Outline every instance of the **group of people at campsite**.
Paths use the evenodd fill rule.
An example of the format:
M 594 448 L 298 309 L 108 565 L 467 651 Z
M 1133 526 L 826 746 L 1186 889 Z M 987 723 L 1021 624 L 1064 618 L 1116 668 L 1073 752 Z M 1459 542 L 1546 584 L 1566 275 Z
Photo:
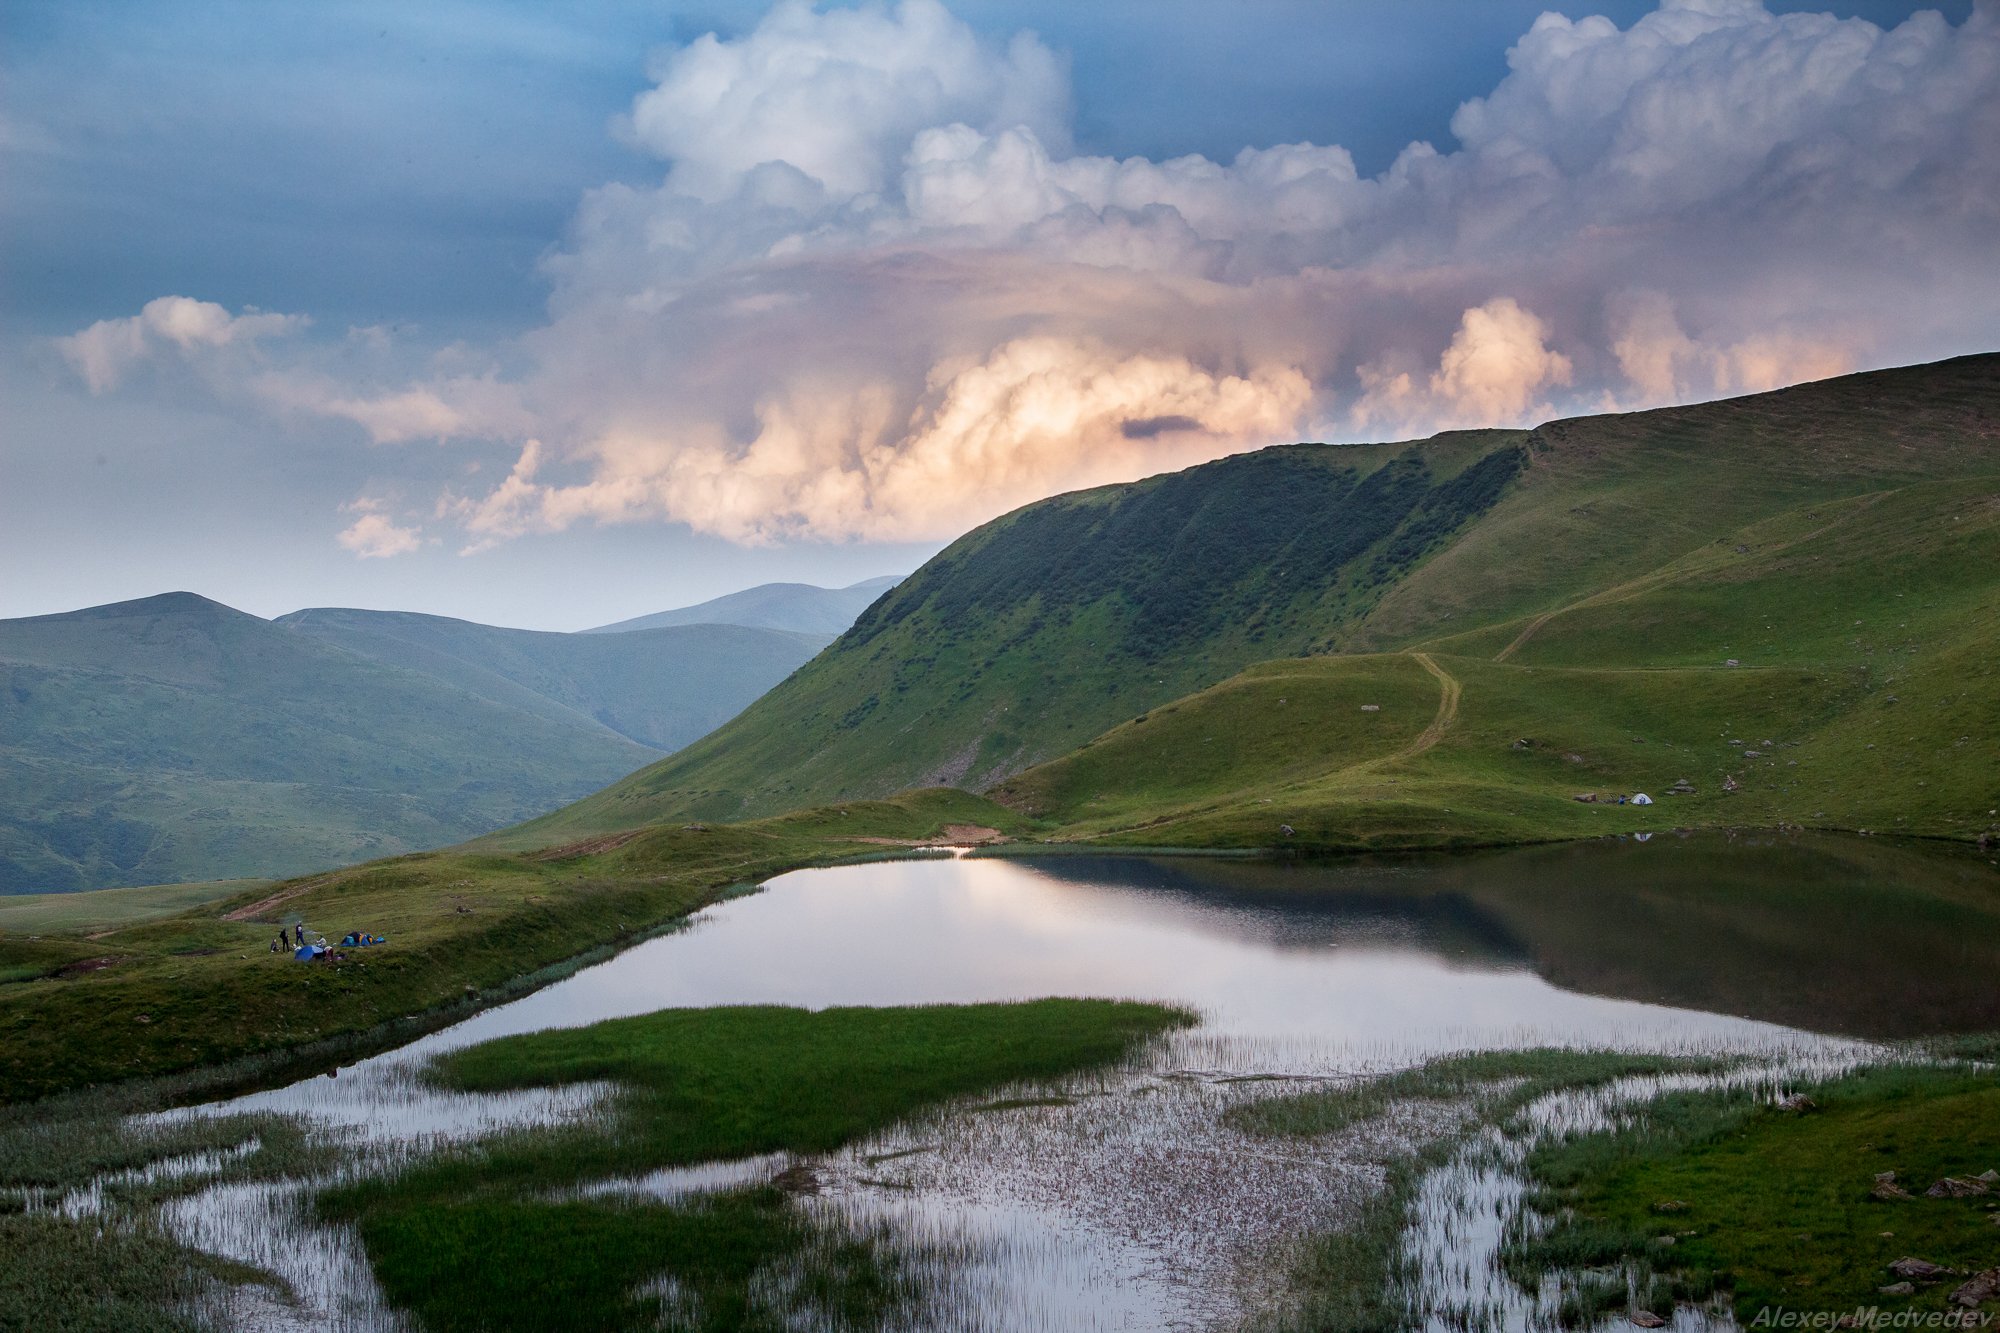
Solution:
M 335 952 L 322 935 L 314 934 L 309 940 L 307 930 L 302 921 L 295 924 L 290 931 L 281 927 L 270 947 L 273 953 L 291 952 L 298 961 L 345 961 L 346 954 Z M 339 943 L 340 949 L 379 946 L 387 943 L 387 939 L 369 932 L 350 931 Z

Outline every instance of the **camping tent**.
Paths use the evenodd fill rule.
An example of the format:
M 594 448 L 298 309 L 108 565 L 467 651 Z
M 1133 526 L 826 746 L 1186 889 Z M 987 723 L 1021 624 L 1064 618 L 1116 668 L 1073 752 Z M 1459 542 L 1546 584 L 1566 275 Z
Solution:
M 1642 792 L 1635 795 L 1632 799 L 1631 803 L 1635 805 L 1649 805 L 1653 803 L 1652 797 Z

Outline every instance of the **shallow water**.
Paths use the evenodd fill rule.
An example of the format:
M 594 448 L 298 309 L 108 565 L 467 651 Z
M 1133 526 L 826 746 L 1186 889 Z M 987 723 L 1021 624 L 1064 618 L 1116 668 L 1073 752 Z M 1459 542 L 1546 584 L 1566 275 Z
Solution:
M 806 1205 L 977 1257 L 954 1270 L 949 1326 L 980 1329 L 1193 1327 L 1225 1322 L 1263 1301 L 1287 1248 L 1308 1231 L 1338 1226 L 1379 1182 L 1379 1142 L 1250 1140 L 1218 1119 L 1230 1104 L 1382 1071 L 1451 1051 L 1549 1045 L 1756 1055 L 1775 1062 L 1846 1059 L 1870 1037 L 2000 1026 L 1990 982 L 2000 946 L 2000 888 L 1984 863 L 1830 840 L 1779 843 L 1670 838 L 1453 858 L 1317 866 L 1111 857 L 930 859 L 798 872 L 700 913 L 688 930 L 653 940 L 525 998 L 328 1076 L 180 1114 L 274 1111 L 302 1115 L 371 1161 L 508 1126 L 590 1115 L 605 1090 L 589 1087 L 491 1097 L 433 1093 L 410 1076 L 432 1054 L 496 1037 L 681 1006 L 778 1002 L 812 1007 L 1096 996 L 1176 1001 L 1201 1013 L 1200 1026 L 1155 1042 L 1133 1067 L 1073 1080 L 1068 1104 L 943 1114 L 834 1155 L 820 1164 L 824 1187 Z M 1470 1284 L 1445 1293 L 1489 1327 L 1535 1323 L 1538 1303 L 1506 1297 L 1479 1275 L 1505 1210 L 1504 1161 L 1489 1165 L 1457 1163 L 1479 1232 L 1410 1240 L 1452 1249 Z M 583 1192 L 670 1197 L 766 1177 L 785 1164 L 776 1160 L 577 1184 Z M 221 1186 L 177 1204 L 168 1220 L 192 1240 L 231 1250 L 217 1212 L 244 1207 L 239 1187 Z M 371 1327 L 380 1311 L 339 1236 L 314 1237 L 341 1258 L 344 1322 Z

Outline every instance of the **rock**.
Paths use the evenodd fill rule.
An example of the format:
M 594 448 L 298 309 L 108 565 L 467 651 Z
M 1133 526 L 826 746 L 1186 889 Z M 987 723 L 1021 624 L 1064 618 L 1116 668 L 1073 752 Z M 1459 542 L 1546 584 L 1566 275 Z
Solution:
M 1736 667 L 1740 665 L 1739 659 L 1730 658 L 1725 660 L 1724 667 Z
M 1733 776 L 1725 776 L 1722 786 L 1725 792 L 1734 792 L 1738 790 L 1739 785 Z
M 1777 1109 L 1797 1114 L 1803 1114 L 1817 1109 L 1817 1104 L 1810 1098 L 1802 1094 L 1792 1094 L 1778 1099 L 1774 1104 Z
M 1913 1294 L 1916 1289 L 1913 1283 L 1908 1281 L 1902 1281 L 1877 1288 L 1878 1294 L 1889 1296 L 1905 1296 Z
M 1684 1200 L 1674 1199 L 1657 1201 L 1652 1207 L 1652 1211 L 1658 1214 L 1675 1214 L 1687 1212 L 1691 1205 Z
M 817 1195 L 822 1187 L 822 1181 L 818 1170 L 813 1164 L 801 1162 L 792 1164 L 772 1177 L 770 1183 L 786 1193 L 794 1195 Z
M 1974 1309 L 1984 1302 L 2000 1299 L 2000 1266 L 1977 1273 L 1968 1281 L 1953 1291 L 1949 1299 L 1953 1303 L 1969 1309 Z
M 1871 1197 L 1879 1201 L 1899 1201 L 1912 1199 L 1914 1196 L 1890 1180 L 1878 1179 L 1871 1192 Z
M 1580 803 L 1596 803 L 1599 797 L 1594 793 L 1582 793 L 1572 797 L 1573 800 Z
M 1743 757 L 1747 759 L 1755 759 L 1761 757 L 1761 752 L 1757 750 L 1746 750 L 1742 752 Z
M 1365 704 L 1360 706 L 1360 711 L 1367 712 L 1380 712 L 1380 704 Z
M 1925 1282 L 1932 1282 L 1953 1274 L 1953 1270 L 1915 1257 L 1906 1257 L 1888 1264 L 1888 1269 L 1897 1278 Z
M 1649 1311 L 1640 1310 L 1633 1313 L 1630 1317 L 1630 1322 L 1635 1326 L 1647 1329 L 1656 1329 L 1665 1327 L 1668 1321 Z
M 1280 829 L 1282 836 L 1289 838 L 1295 836 L 1295 830 L 1288 824 L 1281 824 Z
M 1567 762 L 1578 765 L 1582 765 L 1586 762 L 1584 757 L 1580 754 L 1576 753 L 1566 753 L 1564 756 Z
M 1960 1198 L 1982 1196 L 1992 1193 L 1986 1184 L 1976 1179 L 1946 1177 L 1934 1182 L 1926 1192 L 1928 1198 Z
M 1990 1169 L 1973 1178 L 1989 1186 L 2000 1185 L 2000 1170 Z

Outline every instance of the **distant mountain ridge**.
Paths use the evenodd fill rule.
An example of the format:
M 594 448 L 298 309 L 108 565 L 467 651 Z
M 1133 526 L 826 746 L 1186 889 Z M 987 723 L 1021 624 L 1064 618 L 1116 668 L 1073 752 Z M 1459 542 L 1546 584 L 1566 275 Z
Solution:
M 504 628 L 418 613 L 315 607 L 291 613 L 272 622 L 378 662 L 421 672 L 504 706 L 519 707 L 574 724 L 601 726 L 649 748 L 669 753 L 707 733 L 828 644 L 833 636 L 715 622 L 643 629 L 617 636 L 557 633 Z
M 902 581 L 903 575 L 880 576 L 838 589 L 798 583 L 773 583 L 760 585 L 687 607 L 664 611 L 582 631 L 593 635 L 697 624 L 721 624 L 822 634 L 830 638 L 845 631 L 879 597 Z
M 184 591 L 49 616 L 0 621 L 0 893 L 287 874 L 459 841 L 577 798 L 711 730 L 821 649 L 826 636 L 724 625 L 677 627 L 598 637 L 511 630 L 416 614 L 318 608 L 270 622 Z

